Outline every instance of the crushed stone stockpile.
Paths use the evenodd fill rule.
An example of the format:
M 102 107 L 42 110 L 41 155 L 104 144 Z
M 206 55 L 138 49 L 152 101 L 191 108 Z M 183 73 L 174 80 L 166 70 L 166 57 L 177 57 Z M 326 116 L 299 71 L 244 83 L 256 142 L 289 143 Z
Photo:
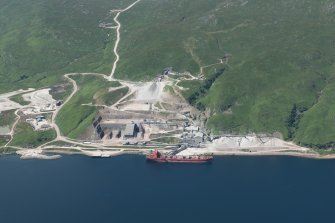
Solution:
M 139 87 L 136 94 L 136 100 L 157 101 L 160 100 L 163 94 L 165 83 L 161 82 L 148 82 L 141 86 Z
M 46 104 L 54 103 L 55 101 L 49 93 L 50 89 L 43 89 L 41 90 L 40 90 L 24 94 L 23 97 L 24 100 L 29 101 L 30 101 L 32 105 L 42 107 L 48 105 Z
M 267 137 L 247 136 L 243 137 L 243 136 L 231 136 L 226 137 L 222 137 L 216 140 L 214 140 L 213 145 L 214 148 L 223 148 L 221 147 L 228 148 L 241 148 L 260 147 L 282 147 L 287 146 L 286 142 L 280 139 L 271 137 Z

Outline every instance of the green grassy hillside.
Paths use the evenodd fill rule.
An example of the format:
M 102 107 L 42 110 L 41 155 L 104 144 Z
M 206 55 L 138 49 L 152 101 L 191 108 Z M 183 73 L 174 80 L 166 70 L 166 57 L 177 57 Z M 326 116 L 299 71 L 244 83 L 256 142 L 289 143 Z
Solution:
M 109 73 L 114 56 L 112 52 L 115 35 L 115 31 L 104 29 L 98 27 L 100 22 L 112 22 L 112 18 L 109 14 L 110 9 L 122 7 L 132 1 L 104 0 L 66 0 L 62 1 L 46 0 L 0 0 L 0 93 L 20 88 L 35 87 L 41 87 L 59 82 L 62 75 L 68 72 L 98 72 Z
M 71 138 L 76 138 L 82 134 L 86 128 L 90 126 L 98 111 L 100 107 L 88 105 L 85 104 L 91 104 L 94 98 L 104 97 L 109 87 L 118 87 L 120 83 L 116 82 L 109 82 L 101 77 L 93 76 L 92 75 L 88 76 L 77 75 L 75 76 L 70 76 L 77 82 L 79 89 L 78 91 L 71 99 L 62 109 L 57 116 L 56 121 L 63 135 L 67 136 Z
M 134 79 L 149 79 L 166 67 L 171 66 L 180 71 L 189 71 L 195 74 L 199 73 L 199 67 L 215 63 L 225 55 L 230 55 L 224 74 L 218 78 L 205 95 L 199 96 L 194 104 L 203 105 L 210 110 L 211 116 L 207 125 L 216 133 L 224 132 L 231 133 L 269 133 L 280 132 L 287 139 L 306 145 L 328 145 L 335 141 L 333 93 L 335 70 L 335 30 L 333 26 L 335 19 L 334 3 L 328 0 L 312 1 L 301 1 L 289 0 L 283 1 L 271 0 L 267 1 L 259 0 L 250 1 L 212 0 L 204 1 L 174 0 L 148 1 L 144 0 L 125 16 L 120 18 L 126 28 L 122 32 L 121 53 L 122 60 L 117 71 L 118 76 Z M 208 68 L 206 75 L 215 73 Z M 133 21 L 144 14 L 140 21 Z M 290 122 L 290 118 L 295 120 Z
M 26 148 L 35 148 L 38 146 L 48 142 L 52 140 L 56 137 L 56 133 L 53 129 L 44 131 L 34 131 L 30 124 L 29 124 L 25 122 L 19 122 L 17 126 L 16 127 L 16 132 L 14 137 L 10 144 L 10 146 L 20 146 Z

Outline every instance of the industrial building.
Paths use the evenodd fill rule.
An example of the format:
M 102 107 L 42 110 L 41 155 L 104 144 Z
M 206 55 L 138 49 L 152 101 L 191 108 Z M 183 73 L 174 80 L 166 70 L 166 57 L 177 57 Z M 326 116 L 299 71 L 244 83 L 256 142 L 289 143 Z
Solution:
M 43 115 L 39 115 L 33 118 L 27 118 L 26 121 L 27 122 L 30 124 L 35 131 L 42 131 L 47 130 L 51 128 L 52 128 L 48 119 Z
M 204 133 L 200 132 L 194 132 L 190 133 L 188 132 L 184 132 L 182 135 L 182 143 L 185 145 L 193 147 L 199 147 L 204 141 Z
M 196 144 L 199 144 L 204 142 L 204 134 L 201 132 L 196 132 L 195 134 L 194 132 L 194 137 L 193 137 Z
M 124 132 L 124 138 L 127 139 L 132 138 L 136 138 L 139 131 L 139 128 L 137 124 L 127 124 Z
M 128 124 L 124 123 L 105 123 L 101 122 L 100 124 L 97 120 L 93 123 L 93 127 L 95 125 L 95 130 L 99 138 L 102 139 L 107 135 L 107 139 L 120 139 L 120 138 L 124 139 L 128 139 L 137 138 L 138 134 L 141 133 L 143 137 L 144 131 L 144 129 L 141 123 L 135 124 L 137 123 L 132 123 Z
M 192 132 L 198 132 L 199 131 L 199 127 L 197 126 L 189 126 L 185 128 L 185 131 Z

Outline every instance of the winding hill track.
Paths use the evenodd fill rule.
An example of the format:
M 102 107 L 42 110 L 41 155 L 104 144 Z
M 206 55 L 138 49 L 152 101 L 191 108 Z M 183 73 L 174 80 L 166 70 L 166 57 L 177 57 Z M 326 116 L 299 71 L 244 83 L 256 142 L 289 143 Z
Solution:
M 113 50 L 116 57 L 115 61 L 114 61 L 112 70 L 110 75 L 108 76 L 104 74 L 96 73 L 79 73 L 82 75 L 94 75 L 101 76 L 106 79 L 110 81 L 114 81 L 115 80 L 113 77 L 120 57 L 117 51 L 120 40 L 120 33 L 121 23 L 117 20 L 120 15 L 120 14 L 130 9 L 139 2 L 142 0 L 138 0 L 133 3 L 124 9 L 118 10 L 111 10 L 111 12 L 117 12 L 117 13 L 114 18 L 114 20 L 117 25 L 118 26 L 112 27 L 116 29 L 117 34 L 117 38 L 115 42 L 114 48 Z M 56 123 L 56 118 L 58 114 L 62 107 L 70 101 L 72 97 L 76 94 L 78 90 L 78 87 L 77 82 L 70 78 L 71 75 L 75 75 L 75 73 L 68 73 L 70 74 L 65 74 L 64 77 L 69 80 L 72 84 L 74 89 L 70 95 L 62 105 L 53 113 L 52 120 L 52 124 L 55 129 L 57 136 L 55 140 L 52 141 L 61 140 L 74 143 L 72 142 L 75 142 L 66 138 L 61 135 L 61 131 Z M 125 87 L 126 85 L 120 82 L 121 86 L 119 87 Z
M 19 109 L 15 111 L 16 120 L 15 121 L 12 126 L 11 130 L 9 134 L 11 137 L 11 138 L 5 145 L 5 147 L 9 145 L 12 141 L 14 137 L 14 131 L 16 126 L 20 119 L 20 116 L 18 115 Z
M 121 10 L 112 10 L 112 12 L 117 12 L 116 17 L 115 15 L 114 20 L 117 25 L 116 27 L 117 37 L 113 50 L 116 58 L 113 64 L 112 70 L 109 77 L 110 79 L 111 80 L 112 80 L 120 57 L 119 56 L 118 51 L 117 53 L 119 43 L 120 41 L 120 34 L 121 24 L 118 20 L 118 18 L 120 15 L 122 13 L 127 11 L 137 4 L 137 3 L 141 1 L 142 0 L 137 0 L 126 8 Z
M 70 73 L 71 74 L 65 74 L 64 77 L 69 80 L 72 84 L 73 86 L 73 90 L 72 92 L 62 105 L 55 110 L 52 116 L 52 125 L 54 128 L 56 132 L 56 136 L 57 135 L 55 140 L 61 140 L 62 138 L 60 130 L 57 124 L 56 123 L 56 118 L 59 112 L 64 105 L 68 103 L 77 92 L 78 90 L 78 86 L 76 82 L 68 76 L 75 75 Z

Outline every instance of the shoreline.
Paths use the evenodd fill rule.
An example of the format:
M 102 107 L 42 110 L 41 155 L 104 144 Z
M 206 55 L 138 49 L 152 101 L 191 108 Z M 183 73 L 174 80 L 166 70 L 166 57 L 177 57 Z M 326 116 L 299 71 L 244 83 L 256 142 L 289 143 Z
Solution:
M 26 153 L 22 150 L 4 153 L 0 153 L 0 157 L 8 155 L 17 155 L 21 157 L 19 158 L 25 160 L 29 159 L 48 160 L 53 160 L 58 159 L 62 157 L 62 155 L 66 156 L 67 155 L 80 155 L 95 158 L 111 158 L 116 156 L 125 155 L 145 155 L 147 151 L 144 151 L 140 149 L 132 151 L 112 151 L 114 150 L 108 151 L 77 151 L 77 152 L 54 149 L 56 150 L 42 151 L 35 151 Z M 335 154 L 330 154 L 322 155 L 315 153 L 305 152 L 307 153 L 297 152 L 287 152 L 283 151 L 279 152 L 251 152 L 233 151 L 229 152 L 225 151 L 213 151 L 213 156 L 216 157 L 230 156 L 234 156 L 238 157 L 239 156 L 244 157 L 248 156 L 250 157 L 265 156 L 263 157 L 270 156 L 288 156 L 292 157 L 312 159 L 325 160 L 330 160 L 335 159 Z
M 244 152 L 230 152 L 232 153 L 222 152 L 223 153 L 218 152 L 220 153 L 215 153 L 214 156 L 251 156 L 249 157 L 256 156 L 265 156 L 263 157 L 270 156 L 284 156 L 302 158 L 313 159 L 324 160 L 328 160 L 335 159 L 335 154 L 323 155 L 311 153 L 307 153 L 291 152 L 250 152 L 252 153 Z

